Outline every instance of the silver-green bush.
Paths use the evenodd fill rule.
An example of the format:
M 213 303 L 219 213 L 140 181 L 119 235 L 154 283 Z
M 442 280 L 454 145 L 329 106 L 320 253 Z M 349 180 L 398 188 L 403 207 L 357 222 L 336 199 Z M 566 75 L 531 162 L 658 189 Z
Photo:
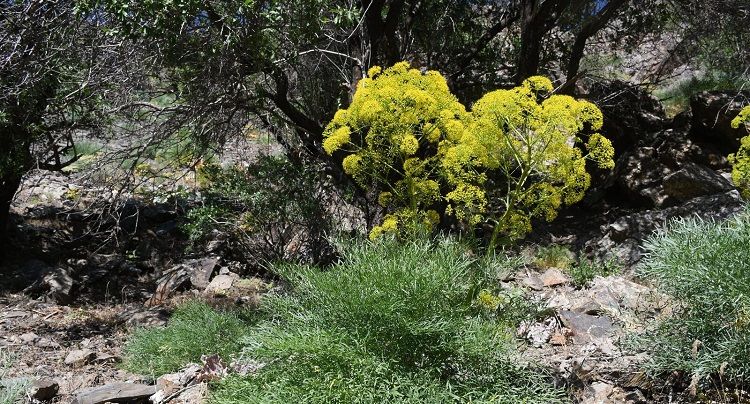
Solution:
M 723 380 L 740 384 L 750 382 L 750 211 L 721 223 L 693 218 L 674 221 L 667 229 L 656 234 L 645 243 L 647 254 L 640 273 L 654 280 L 662 290 L 677 299 L 677 307 L 673 316 L 656 327 L 641 340 L 653 353 L 652 369 L 656 372 L 682 371 L 701 378 L 712 374 L 721 375 Z

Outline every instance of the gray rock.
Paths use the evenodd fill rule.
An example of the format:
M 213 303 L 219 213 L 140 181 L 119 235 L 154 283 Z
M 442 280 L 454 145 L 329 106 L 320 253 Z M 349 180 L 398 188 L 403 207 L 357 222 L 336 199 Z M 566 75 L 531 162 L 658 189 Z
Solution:
M 47 378 L 42 378 L 33 381 L 29 389 L 28 393 L 31 398 L 35 400 L 41 401 L 45 401 L 50 400 L 56 396 L 59 390 L 59 384 L 54 380 Z
M 210 283 L 205 289 L 205 293 L 214 296 L 227 296 L 237 278 L 236 274 L 230 274 L 228 275 L 217 275 Z
M 84 390 L 76 395 L 73 404 L 102 404 L 110 402 L 113 403 L 146 403 L 150 397 L 156 392 L 155 386 L 151 386 L 140 384 L 119 382 L 105 385 Z
M 580 403 L 585 404 L 597 404 L 610 403 L 609 398 L 612 394 L 614 390 L 614 386 L 610 384 L 603 382 L 594 382 L 586 388 L 584 396 Z
M 729 191 L 735 188 L 727 180 L 715 171 L 707 167 L 693 163 L 685 163 L 681 169 L 666 176 L 663 181 L 663 188 L 666 196 L 676 201 L 684 202 L 695 197 L 715 194 Z
M 680 217 L 696 216 L 715 219 L 724 219 L 743 211 L 745 204 L 738 191 L 733 190 L 722 193 L 694 198 L 680 205 L 658 210 L 648 210 L 624 216 L 607 225 L 602 228 L 603 237 L 590 240 L 585 249 L 596 252 L 597 256 L 604 258 L 616 258 L 625 265 L 634 265 L 642 258 L 641 243 L 656 230 L 662 227 L 672 219 Z
M 65 364 L 74 368 L 79 368 L 89 363 L 96 357 L 96 353 L 91 350 L 87 349 L 82 349 L 78 350 L 73 350 L 69 352 L 64 361 Z
M 585 344 L 590 342 L 594 339 L 607 337 L 613 330 L 613 325 L 611 320 L 605 316 L 594 316 L 583 313 L 576 313 L 568 310 L 564 310 L 559 313 L 562 323 L 572 331 L 573 335 L 573 343 L 579 345 Z
M 168 398 L 179 392 L 183 388 L 191 385 L 197 382 L 196 378 L 202 368 L 200 365 L 192 364 L 177 372 L 160 376 L 156 381 L 156 393 L 149 399 L 154 403 L 164 402 Z
M 207 257 L 204 258 L 187 261 L 183 264 L 186 268 L 189 274 L 191 283 L 194 288 L 200 290 L 204 290 L 208 285 L 212 276 L 219 266 L 221 261 L 221 259 L 217 257 Z

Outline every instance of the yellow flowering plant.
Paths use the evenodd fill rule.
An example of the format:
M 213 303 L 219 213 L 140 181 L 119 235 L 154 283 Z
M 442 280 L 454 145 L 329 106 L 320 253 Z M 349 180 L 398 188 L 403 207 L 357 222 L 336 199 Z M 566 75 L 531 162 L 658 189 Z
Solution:
M 590 177 L 586 170 L 587 159 L 601 168 L 612 168 L 614 151 L 609 140 L 595 132 L 602 127 L 602 114 L 594 104 L 567 96 L 552 95 L 552 84 L 547 78 L 534 76 L 515 89 L 492 91 L 477 101 L 470 113 L 451 93 L 444 78 L 434 70 L 423 73 L 402 62 L 384 70 L 375 66 L 360 83 L 349 108 L 338 111 L 325 130 L 323 147 L 328 154 L 342 153 L 344 171 L 363 187 L 376 187 L 380 192 L 378 202 L 389 211 L 381 225 L 374 227 L 370 234 L 373 239 L 388 233 L 401 235 L 416 228 L 431 229 L 449 215 L 470 228 L 483 223 L 490 223 L 494 228 L 490 244 L 493 249 L 498 240 L 513 241 L 526 235 L 531 229 L 531 220 L 536 217 L 553 220 L 561 206 L 579 201 L 590 184 Z
M 732 178 L 735 185 L 741 192 L 744 198 L 750 199 L 750 135 L 746 135 L 740 141 L 740 147 L 736 153 L 730 154 L 728 158 L 732 166 Z M 738 129 L 741 125 L 745 126 L 748 132 L 750 132 L 750 104 L 742 109 L 738 115 L 731 121 L 732 128 Z
M 362 187 L 375 187 L 381 192 L 377 202 L 389 210 L 382 223 L 371 231 L 371 239 L 386 233 L 402 233 L 425 228 L 430 229 L 439 222 L 440 216 L 435 209 L 443 198 L 438 149 L 441 141 L 450 135 L 462 130 L 470 117 L 464 107 L 449 90 L 445 80 L 437 71 L 424 73 L 409 67 L 408 62 L 402 62 L 384 70 L 375 66 L 368 71 L 368 76 L 360 81 L 350 106 L 337 112 L 325 130 L 323 148 L 328 154 L 343 153 L 343 169 Z

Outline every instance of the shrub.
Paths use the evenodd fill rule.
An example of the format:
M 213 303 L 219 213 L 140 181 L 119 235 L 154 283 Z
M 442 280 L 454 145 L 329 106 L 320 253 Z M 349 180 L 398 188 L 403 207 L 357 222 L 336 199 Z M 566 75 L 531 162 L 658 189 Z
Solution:
M 678 220 L 648 240 L 645 245 L 647 253 L 640 273 L 655 280 L 664 292 L 671 294 L 679 304 L 673 316 L 661 323 L 643 339 L 644 345 L 652 350 L 654 372 L 681 370 L 700 377 L 713 373 L 724 373 L 724 379 L 740 383 L 750 381 L 750 262 L 750 212 L 741 215 L 723 222 L 708 221 L 695 218 Z
M 159 375 L 175 371 L 187 364 L 199 362 L 202 355 L 219 354 L 223 359 L 228 359 L 239 352 L 241 347 L 239 340 L 247 331 L 250 323 L 250 316 L 242 312 L 219 312 L 202 303 L 196 301 L 187 303 L 177 309 L 171 318 L 167 328 L 146 328 L 137 330 L 130 339 L 124 348 L 124 367 L 128 370 L 143 374 Z
M 746 199 L 750 197 L 750 135 L 742 137 L 740 147 L 736 154 L 729 155 L 729 160 L 732 166 L 732 178 L 734 183 Z M 736 129 L 743 125 L 746 127 L 748 132 L 750 132 L 750 105 L 743 108 L 738 115 L 731 122 L 731 126 Z
M 230 235 L 236 251 L 244 255 L 240 259 L 251 262 L 271 262 L 286 259 L 296 261 L 319 262 L 328 260 L 331 253 L 327 238 L 333 228 L 331 217 L 325 206 L 326 197 L 321 184 L 320 174 L 310 167 L 292 164 L 283 157 L 264 156 L 246 168 L 236 167 L 223 168 L 217 165 L 208 164 L 200 168 L 199 173 L 202 179 L 203 204 L 190 210 L 187 215 L 188 221 L 184 228 L 194 243 L 202 240 L 215 228 Z
M 343 159 L 343 169 L 363 188 L 373 187 L 380 192 L 379 203 L 389 210 L 382 223 L 372 229 L 371 238 L 387 233 L 403 234 L 417 228 L 431 228 L 449 215 L 471 228 L 484 220 L 495 227 L 490 246 L 500 239 L 511 241 L 523 237 L 530 229 L 531 218 L 552 220 L 561 206 L 579 201 L 591 180 L 586 170 L 586 159 L 605 169 L 614 166 L 611 142 L 596 132 L 602 125 L 602 114 L 594 104 L 567 96 L 551 95 L 552 83 L 544 77 L 532 77 L 515 89 L 489 92 L 475 104 L 471 113 L 451 94 L 444 78 L 437 72 L 422 73 L 402 62 L 384 70 L 374 66 L 360 83 L 349 108 L 338 111 L 325 130 L 323 147 L 330 154 L 338 153 Z
M 440 242 L 437 247 L 425 242 L 410 242 L 400 245 L 385 241 L 380 243 L 355 245 L 347 249 L 342 262 L 326 271 L 297 265 L 280 267 L 279 271 L 289 281 L 290 293 L 266 296 L 261 306 L 266 318 L 250 331 L 244 339 L 244 360 L 264 364 L 256 374 L 233 377 L 221 383 L 213 398 L 215 402 L 326 402 L 556 402 L 562 397 L 544 378 L 516 357 L 513 333 L 516 324 L 509 324 L 502 310 L 522 299 L 518 296 L 507 295 L 490 317 L 479 308 L 482 271 L 478 271 L 475 262 L 454 243 Z

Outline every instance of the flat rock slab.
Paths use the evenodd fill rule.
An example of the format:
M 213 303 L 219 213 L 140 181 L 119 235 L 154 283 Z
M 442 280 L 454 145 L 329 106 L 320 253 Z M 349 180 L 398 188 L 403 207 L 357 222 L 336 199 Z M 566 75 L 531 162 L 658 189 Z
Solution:
M 544 286 L 551 287 L 564 284 L 569 283 L 570 279 L 557 268 L 550 268 L 542 274 L 540 278 Z
M 88 349 L 83 349 L 79 350 L 73 350 L 69 352 L 64 361 L 65 364 L 71 366 L 75 368 L 79 368 L 89 363 L 96 357 L 96 353 Z
M 610 318 L 603 316 L 594 316 L 583 313 L 577 313 L 567 310 L 562 310 L 559 314 L 563 324 L 571 330 L 573 334 L 573 342 L 578 345 L 590 342 L 595 339 L 608 337 L 613 329 L 613 324 Z
M 151 395 L 156 394 L 156 387 L 140 384 L 120 382 L 122 383 L 114 383 L 85 390 L 77 394 L 72 404 L 103 404 L 108 402 L 117 403 L 146 403 Z

